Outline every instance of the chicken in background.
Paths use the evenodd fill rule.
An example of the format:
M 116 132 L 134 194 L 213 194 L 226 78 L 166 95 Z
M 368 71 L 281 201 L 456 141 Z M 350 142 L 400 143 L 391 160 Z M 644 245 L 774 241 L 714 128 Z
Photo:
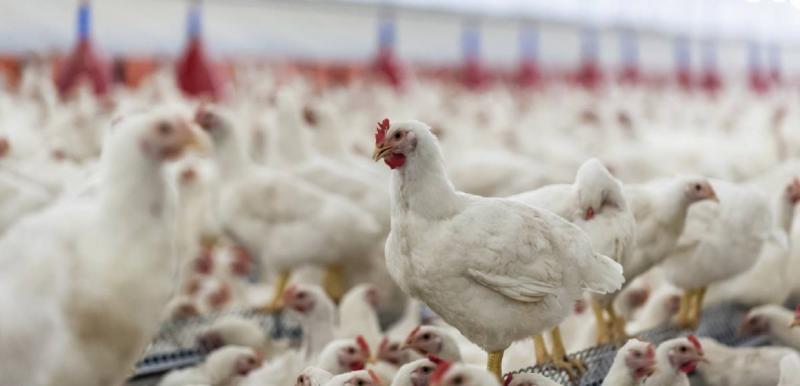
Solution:
M 592 248 L 599 253 L 610 257 L 616 262 L 622 265 L 624 275 L 626 263 L 631 260 L 635 245 L 635 220 L 624 195 L 622 184 L 612 176 L 598 159 L 589 159 L 583 163 L 578 170 L 573 184 L 549 185 L 536 190 L 508 197 L 532 206 L 549 210 L 583 229 L 591 240 Z M 614 295 L 592 295 L 591 307 L 595 317 L 597 344 L 626 339 L 623 320 L 618 316 L 613 306 Z M 536 343 L 541 342 L 542 338 L 537 338 Z M 626 280 L 632 279 L 626 275 Z
M 739 333 L 745 335 L 754 335 L 752 336 L 764 335 L 768 336 L 774 343 L 800 350 L 800 329 L 794 328 L 797 324 L 797 313 L 777 305 L 764 305 L 750 310 L 743 318 L 739 328 Z
M 677 325 L 683 328 L 694 329 L 699 325 L 704 298 L 709 285 L 735 276 L 747 270 L 754 265 L 760 251 L 772 228 L 772 215 L 766 198 L 756 190 L 748 187 L 727 182 L 713 180 L 712 184 L 720 203 L 704 202 L 691 206 L 687 220 L 687 224 L 676 249 L 660 266 L 669 281 L 685 291 L 677 319 Z
M 788 354 L 781 359 L 780 364 L 780 377 L 777 386 L 793 386 L 798 384 L 798 379 L 800 379 L 800 356 L 796 353 Z
M 157 386 L 184 386 L 204 384 L 211 385 L 237 385 L 251 372 L 261 366 L 262 360 L 259 354 L 249 347 L 227 346 L 211 353 L 202 364 L 195 367 L 170 372 L 159 382 Z
M 780 361 L 784 356 L 795 353 L 793 349 L 782 347 L 728 347 L 711 338 L 700 338 L 701 345 L 709 359 L 698 364 L 697 369 L 698 376 L 709 386 L 771 386 L 778 384 L 780 372 Z
M 779 211 L 774 213 L 775 224 L 766 239 L 755 264 L 748 270 L 730 279 L 711 285 L 706 296 L 705 305 L 710 305 L 728 302 L 733 302 L 752 307 L 764 304 L 783 304 L 789 296 L 792 288 L 789 268 L 791 248 L 788 237 L 794 219 L 795 205 L 800 199 L 800 179 L 794 178 L 784 187 L 777 194 L 774 207 Z
M 445 361 L 441 361 L 437 366 L 434 372 L 429 379 L 429 386 L 501 386 L 494 374 L 481 368 L 460 363 L 452 363 Z
M 369 254 L 379 230 L 373 217 L 345 197 L 327 192 L 293 175 L 253 163 L 242 147 L 240 129 L 231 117 L 212 106 L 201 106 L 196 113 L 196 121 L 211 137 L 217 148 L 216 156 L 222 178 L 217 204 L 218 213 L 225 230 L 241 245 L 260 259 L 262 268 L 272 270 L 276 275 L 274 297 L 264 308 L 275 311 L 280 305 L 281 295 L 288 282 L 292 270 L 305 265 L 318 265 L 326 268 L 327 273 L 325 281 L 328 293 L 339 292 L 342 284 L 341 267 Z M 340 224 L 349 224 L 346 228 Z

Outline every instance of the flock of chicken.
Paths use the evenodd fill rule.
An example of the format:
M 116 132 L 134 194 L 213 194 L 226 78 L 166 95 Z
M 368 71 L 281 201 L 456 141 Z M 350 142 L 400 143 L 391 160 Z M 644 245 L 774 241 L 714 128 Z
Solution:
M 324 90 L 288 72 L 242 64 L 229 99 L 218 105 L 183 99 L 167 69 L 157 73 L 138 89 L 116 89 L 110 97 L 96 98 L 87 87 L 78 86 L 67 100 L 60 100 L 44 67 L 29 66 L 18 89 L 0 96 L 0 385 L 121 385 L 132 374 L 135 363 L 164 322 L 244 308 L 291 313 L 304 331 L 300 348 L 269 336 L 255 321 L 233 314 L 219 318 L 196 337 L 198 344 L 211 352 L 200 365 L 167 373 L 159 385 L 396 386 L 541 386 L 558 384 L 538 374 L 501 374 L 537 363 L 548 363 L 578 380 L 587 365 L 566 354 L 598 344 L 621 346 L 603 385 L 689 385 L 687 374 L 696 373 L 708 386 L 800 385 L 800 316 L 782 306 L 800 293 L 800 225 L 793 222 L 800 198 L 800 139 L 794 127 L 800 120 L 796 94 L 780 91 L 764 96 L 733 88 L 712 97 L 671 88 L 615 87 L 594 93 L 555 84 L 544 90 L 518 90 L 500 85 L 477 94 L 437 81 L 411 84 L 404 92 L 358 80 L 345 87 Z M 699 327 L 703 307 L 729 301 L 753 307 L 741 324 L 741 334 L 768 335 L 780 347 L 732 348 L 706 337 L 684 336 L 655 345 L 631 337 L 668 322 L 691 331 Z M 422 320 L 421 302 L 436 314 Z

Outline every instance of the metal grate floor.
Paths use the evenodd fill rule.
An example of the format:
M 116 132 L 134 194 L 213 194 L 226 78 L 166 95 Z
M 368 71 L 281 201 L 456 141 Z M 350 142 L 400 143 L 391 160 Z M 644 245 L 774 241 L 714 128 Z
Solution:
M 295 341 L 300 339 L 301 331 L 297 322 L 280 314 L 265 314 L 252 311 L 241 310 L 198 317 L 182 321 L 165 324 L 136 367 L 136 373 L 129 383 L 130 386 L 143 386 L 156 385 L 161 375 L 170 370 L 193 365 L 202 361 L 207 353 L 195 345 L 195 336 L 218 318 L 225 315 L 234 314 L 258 320 L 262 327 L 275 339 L 289 339 Z M 704 309 L 701 325 L 695 335 L 711 337 L 729 346 L 753 346 L 766 344 L 768 340 L 762 337 L 740 337 L 737 333 L 738 326 L 747 308 L 729 304 Z M 616 347 L 612 345 L 601 345 L 569 355 L 583 360 L 587 367 L 587 372 L 578 383 L 581 386 L 600 386 L 616 355 Z M 639 338 L 656 344 L 675 337 L 688 334 L 688 332 L 669 326 L 654 329 L 641 334 Z M 570 381 L 567 374 L 547 365 L 538 365 L 517 370 L 511 373 L 532 372 L 539 373 L 565 385 L 569 385 Z

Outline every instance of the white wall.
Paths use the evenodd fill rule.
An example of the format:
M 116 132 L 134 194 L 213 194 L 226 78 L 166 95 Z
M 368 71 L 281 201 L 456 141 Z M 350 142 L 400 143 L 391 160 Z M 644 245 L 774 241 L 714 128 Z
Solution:
M 376 43 L 377 8 L 371 5 L 324 1 L 210 0 L 204 10 L 206 35 L 212 51 L 219 55 L 254 55 L 274 57 L 288 56 L 318 59 L 363 60 L 372 56 Z M 106 51 L 116 53 L 174 54 L 181 46 L 184 38 L 186 2 L 177 0 L 97 0 L 93 3 L 95 40 Z M 67 49 L 74 40 L 75 0 L 0 0 L 0 52 L 22 52 L 34 50 Z M 413 61 L 440 63 L 456 62 L 461 59 L 460 33 L 464 15 L 410 9 L 396 12 L 398 49 L 402 58 Z M 668 70 L 672 68 L 673 39 L 658 31 L 669 25 L 668 16 L 674 9 L 660 6 L 665 0 L 651 2 L 630 0 L 632 7 L 615 10 L 616 23 L 632 24 L 638 8 L 652 7 L 641 20 L 660 27 L 640 35 L 640 60 L 647 70 Z M 517 61 L 519 20 L 504 14 L 499 18 L 482 18 L 482 52 L 485 60 L 497 65 L 511 65 Z M 580 28 L 565 24 L 539 23 L 539 54 L 546 66 L 555 67 L 573 66 L 578 61 Z M 745 70 L 747 65 L 747 47 L 743 40 L 719 44 L 718 63 L 726 72 L 735 73 Z M 602 26 L 600 45 L 601 64 L 612 66 L 618 62 L 618 36 L 613 23 L 592 22 Z M 733 25 L 741 22 L 741 11 L 720 10 L 719 22 L 712 26 L 735 36 Z M 800 58 L 797 52 L 784 49 L 784 68 L 791 71 L 800 69 Z M 693 20 L 691 33 L 698 33 L 697 20 L 705 8 L 687 6 L 686 19 Z M 566 1 L 572 8 L 556 9 L 549 17 L 567 20 L 576 7 L 573 1 Z M 693 62 L 699 65 L 699 44 L 694 42 Z M 736 2 L 736 9 L 752 5 L 740 0 L 713 0 Z M 754 20 L 752 30 L 763 29 L 763 23 Z M 529 7 L 541 6 L 540 1 L 533 1 Z M 798 16 L 788 13 L 788 21 Z M 688 4 L 686 0 L 679 0 L 678 4 Z M 608 4 L 620 2 L 604 0 Z

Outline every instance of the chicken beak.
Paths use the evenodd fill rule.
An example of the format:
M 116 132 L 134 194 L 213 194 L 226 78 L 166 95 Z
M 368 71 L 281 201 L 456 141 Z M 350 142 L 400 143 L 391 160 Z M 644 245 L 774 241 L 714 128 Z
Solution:
M 393 147 L 383 144 L 379 145 L 376 145 L 376 147 L 371 158 L 375 161 L 377 161 L 387 156 L 390 152 L 392 148 Z
M 795 318 L 790 324 L 789 327 L 792 328 L 800 326 L 800 319 Z
M 712 190 L 711 192 L 711 196 L 708 198 L 712 201 L 719 203 L 720 201 L 715 191 Z

